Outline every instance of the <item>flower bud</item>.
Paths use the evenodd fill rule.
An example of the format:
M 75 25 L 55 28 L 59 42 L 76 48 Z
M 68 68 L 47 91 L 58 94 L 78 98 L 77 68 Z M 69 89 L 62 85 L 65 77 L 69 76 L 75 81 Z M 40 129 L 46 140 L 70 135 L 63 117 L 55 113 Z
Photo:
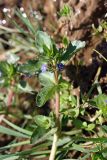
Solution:
M 57 64 L 58 69 L 61 71 L 64 69 L 64 65 L 62 63 L 58 63 L 60 64 Z

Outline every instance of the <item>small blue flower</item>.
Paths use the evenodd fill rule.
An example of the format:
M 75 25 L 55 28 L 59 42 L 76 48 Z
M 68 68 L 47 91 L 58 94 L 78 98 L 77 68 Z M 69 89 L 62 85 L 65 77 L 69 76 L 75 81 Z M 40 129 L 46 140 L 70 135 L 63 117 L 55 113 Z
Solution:
M 41 69 L 42 73 L 46 72 L 47 68 L 47 64 L 42 64 Z
M 104 101 L 107 103 L 107 100 Z
M 60 64 L 57 64 L 57 66 L 60 71 L 64 69 L 64 65 L 62 63 L 58 63 Z

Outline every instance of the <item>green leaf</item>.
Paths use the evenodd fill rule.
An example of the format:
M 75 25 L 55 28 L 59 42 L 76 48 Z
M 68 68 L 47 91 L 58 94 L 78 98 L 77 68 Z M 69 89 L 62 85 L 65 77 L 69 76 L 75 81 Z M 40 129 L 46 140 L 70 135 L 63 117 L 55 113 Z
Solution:
M 82 128 L 86 129 L 88 126 L 86 121 L 82 122 Z
M 81 141 L 85 142 L 83 141 L 87 142 L 91 141 L 95 143 L 107 143 L 107 138 L 106 137 L 96 138 L 88 138 L 78 137 L 74 137 L 75 140 L 79 142 L 79 141 L 83 142 Z
M 8 77 L 9 78 L 15 73 L 15 69 L 13 65 L 8 63 L 4 61 L 2 62 L 0 62 L 0 71 L 2 74 L 2 78 L 3 76 L 7 78 Z
M 45 150 L 45 151 L 35 151 L 37 147 L 34 148 L 29 150 L 23 151 L 22 152 L 18 152 L 14 154 L 8 154 L 8 155 L 0 155 L 0 160 L 4 160 L 6 158 L 6 160 L 8 160 L 8 158 L 10 158 L 9 160 L 11 160 L 11 158 L 13 158 L 13 157 L 16 158 L 17 160 L 21 159 L 22 160 L 21 158 L 23 158 L 23 157 L 28 156 L 29 157 L 29 155 L 35 156 L 35 158 L 43 158 L 43 156 L 46 157 L 45 155 L 50 153 L 50 150 Z M 16 155 L 17 157 L 15 157 Z M 42 148 L 43 149 L 43 148 Z M 17 158 L 18 158 L 18 159 Z
M 69 44 L 64 53 L 62 54 L 61 59 L 62 60 L 64 60 L 65 61 L 70 59 L 76 52 L 85 47 L 85 41 L 76 40 L 74 41 L 69 43 Z
M 33 133 L 29 131 L 18 126 L 10 122 L 4 118 L 3 117 L 3 122 L 4 122 L 14 129 L 27 135 L 31 136 L 32 134 Z
M 46 133 L 46 129 L 45 129 L 41 127 L 37 127 L 33 133 L 31 139 L 31 143 L 34 143 L 39 139 Z
M 99 94 L 99 95 L 91 100 L 92 102 L 90 103 L 94 103 L 95 106 L 99 108 L 102 112 L 104 116 L 107 116 L 107 95 L 103 94 Z
M 82 128 L 88 131 L 92 131 L 95 127 L 95 124 L 91 123 L 92 124 L 86 124 L 88 123 L 84 121 L 83 123 L 81 120 L 77 119 L 76 118 L 73 122 L 74 125 L 78 128 Z
M 42 107 L 48 100 L 52 98 L 52 97 L 55 93 L 56 89 L 57 91 L 57 86 L 53 85 L 51 85 L 46 87 L 45 87 L 41 89 L 41 91 L 37 94 L 36 101 L 37 105 L 40 107 Z
M 70 6 L 67 4 L 66 3 L 63 7 L 63 9 L 62 7 L 59 13 L 60 16 L 70 16 L 71 12 L 72 11 Z
M 35 147 L 33 147 L 30 149 L 24 150 L 26 151 L 16 152 L 15 154 L 11 154 L 1 155 L 0 153 L 0 160 L 4 160 L 4 158 L 8 158 L 16 156 L 19 156 L 18 159 L 19 160 L 19 157 L 22 158 L 26 156 L 34 155 L 33 156 L 35 155 L 35 159 L 37 156 L 37 158 L 41 156 L 41 157 L 46 154 L 49 154 L 50 153 L 49 149 L 48 151 L 43 151 L 43 147 L 44 148 L 46 148 L 52 144 L 50 142 L 46 142 L 46 143 L 39 144 Z M 42 151 L 38 151 L 38 149 L 41 149 Z
M 16 27 L 19 31 L 21 33 L 27 35 L 26 31 L 13 19 L 12 19 L 11 23 L 12 23 L 14 27 Z
M 55 85 L 55 83 L 54 74 L 50 72 L 44 72 L 46 73 L 41 73 L 39 76 L 39 78 L 41 85 L 46 86 L 51 86 Z
M 92 160 L 106 160 L 101 153 L 96 153 L 92 155 Z
M 38 60 L 29 60 L 27 63 L 20 65 L 17 67 L 18 72 L 30 75 L 34 75 L 40 71 L 41 63 L 41 62 L 36 61 Z
M 34 122 L 35 120 L 36 124 L 42 128 L 49 129 L 51 125 L 51 119 L 48 117 L 42 115 L 38 115 L 34 117 Z
M 62 42 L 65 46 L 68 46 L 69 45 L 69 41 L 67 37 L 65 36 L 64 35 Z
M 47 132 L 47 130 L 43 128 L 39 127 L 38 126 L 32 135 L 31 140 L 32 143 L 36 145 L 37 144 L 41 144 L 42 142 L 42 145 L 45 140 L 50 138 L 57 130 L 57 128 L 53 128 Z M 39 129 L 40 129 L 40 130 L 39 131 Z M 52 143 L 52 142 L 51 141 L 51 143 Z
M 43 85 L 44 86 L 38 94 L 36 98 L 37 105 L 40 107 L 44 105 L 51 97 L 52 99 L 52 97 L 57 89 L 57 85 L 55 83 L 54 77 L 53 73 L 49 72 L 44 72 L 46 73 L 41 73 L 39 77 L 41 85 Z
M 30 140 L 26 140 L 28 141 L 17 142 L 19 143 L 14 143 L 7 145 L 3 147 L 0 147 L 0 150 L 3 150 L 15 147 L 19 146 L 26 145 L 30 144 Z
M 77 128 L 82 128 L 82 121 L 78 119 L 75 119 L 73 122 L 73 123 L 76 127 Z
M 89 153 L 89 150 L 88 150 L 82 147 L 84 146 L 81 145 L 73 144 L 72 147 L 73 145 L 73 150 L 75 150 L 86 153 Z
M 69 103 L 73 106 L 71 107 L 76 107 L 77 103 L 77 100 L 75 96 L 71 95 L 69 97 Z
M 70 118 L 74 118 L 78 117 L 79 113 L 79 108 L 68 108 L 70 109 L 66 108 L 63 108 L 61 112 L 66 116 Z
M 7 155 L 7 156 L 4 156 L 4 158 L 2 159 L 0 158 L 0 160 L 18 160 L 20 157 L 19 156 Z M 6 157 L 6 158 L 5 158 Z
M 107 126 L 105 125 L 101 126 L 102 129 L 107 133 Z
M 51 53 L 52 48 L 52 41 L 49 35 L 45 32 L 41 31 L 37 31 L 36 36 L 36 43 L 35 41 L 36 45 L 36 46 L 38 50 L 40 53 L 44 53 L 44 46 L 45 48 L 45 52 L 47 47 L 48 51 L 49 49 Z M 48 56 L 49 56 L 49 55 L 48 54 Z
M 75 129 L 73 130 L 62 132 L 63 135 L 69 135 L 70 136 L 75 135 L 79 134 L 78 135 L 83 132 L 82 131 L 81 129 Z
M 72 138 L 68 136 L 64 136 L 60 138 L 59 139 L 57 143 L 57 146 L 60 147 L 70 142 L 73 143 Z
M 92 99 L 96 104 L 97 107 L 101 109 L 102 108 L 107 106 L 107 101 L 106 103 L 107 97 L 107 95 L 103 94 L 99 94 L 98 96 L 93 99 Z
M 91 131 L 95 128 L 95 124 L 92 123 L 87 126 L 86 130 Z
M 4 127 L 5 126 L 0 126 L 0 133 L 9 135 L 17 137 L 29 138 L 29 136 L 21 133 L 8 128 Z
M 85 160 L 90 157 L 90 153 L 87 154 L 81 158 L 79 159 L 81 160 Z
M 74 117 L 74 118 L 78 117 L 79 113 L 79 108 L 75 107 L 77 108 L 75 108 L 70 109 L 69 113 L 67 114 L 72 117 L 70 118 Z
M 53 51 L 51 47 L 50 49 L 45 45 L 43 45 L 43 52 L 44 52 L 46 57 L 48 57 L 48 59 L 53 55 L 53 53 L 52 55 Z
M 16 14 L 27 27 L 30 32 L 34 35 L 35 35 L 36 31 L 34 27 L 28 18 L 26 14 L 26 16 L 23 16 L 23 14 L 18 8 L 15 12 Z M 25 13 L 24 12 L 24 14 L 25 14 Z

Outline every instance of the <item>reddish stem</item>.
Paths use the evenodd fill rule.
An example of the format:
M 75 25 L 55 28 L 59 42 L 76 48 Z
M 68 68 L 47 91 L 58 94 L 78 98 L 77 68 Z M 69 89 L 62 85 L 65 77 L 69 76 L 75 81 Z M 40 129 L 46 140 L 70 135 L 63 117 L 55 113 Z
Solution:
M 60 94 L 58 89 L 55 96 L 55 110 L 56 122 L 57 132 L 54 134 L 53 138 L 53 142 L 51 151 L 50 155 L 49 160 L 55 160 L 55 157 L 57 149 L 57 143 L 59 135 L 60 129 L 60 118 L 59 114 L 60 104 Z M 59 77 L 57 69 L 55 69 L 54 73 L 56 84 L 57 86 L 58 84 L 58 75 Z
M 8 97 L 7 106 L 11 106 L 13 97 L 14 95 L 14 93 L 12 89 L 10 89 L 8 95 Z
M 60 96 L 58 92 L 57 91 L 55 98 L 56 102 L 55 105 L 55 109 L 56 119 L 59 119 L 59 115 L 60 103 Z
M 55 98 L 56 103 L 55 104 L 55 109 L 56 119 L 59 119 L 59 115 L 60 103 L 60 96 L 59 89 L 56 93 Z M 56 83 L 58 86 L 58 71 L 56 69 L 54 73 Z

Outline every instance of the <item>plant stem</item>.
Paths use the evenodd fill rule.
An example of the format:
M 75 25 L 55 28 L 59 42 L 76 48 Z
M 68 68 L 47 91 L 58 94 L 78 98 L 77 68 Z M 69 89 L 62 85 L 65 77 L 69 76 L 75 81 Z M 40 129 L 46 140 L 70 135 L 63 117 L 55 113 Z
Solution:
M 55 103 L 56 101 L 55 105 L 55 109 L 56 123 L 57 131 L 54 135 L 53 138 L 53 142 L 51 151 L 50 155 L 49 160 L 55 160 L 55 157 L 57 149 L 57 143 L 60 130 L 60 118 L 59 114 L 60 104 L 60 95 L 59 90 L 58 90 L 55 96 Z M 57 68 L 54 73 L 56 84 L 57 86 L 58 84 L 58 73 Z
M 98 84 L 97 87 L 98 93 L 101 94 L 102 94 L 102 90 L 99 82 L 98 81 L 99 77 L 101 73 L 101 71 L 102 69 L 100 65 L 97 70 L 97 72 L 94 79 L 94 84 Z
M 107 62 L 107 60 L 100 52 L 95 49 L 92 50 L 94 51 L 98 54 Z
M 8 98 L 7 105 L 8 107 L 12 105 L 12 101 L 14 94 L 13 90 L 12 89 L 12 88 L 9 89 Z
M 59 92 L 61 91 L 57 90 L 55 97 L 55 103 L 56 101 L 55 105 L 55 109 L 56 121 L 57 123 L 59 120 L 59 116 L 60 102 L 60 93 Z M 58 85 L 59 81 L 58 83 L 58 77 L 59 75 L 57 69 L 56 69 L 54 73 L 55 81 L 56 81 L 56 85 Z
M 59 120 L 59 115 L 60 103 L 60 97 L 59 93 L 56 93 L 56 98 L 55 96 L 56 101 L 55 106 L 55 110 L 56 120 L 60 121 Z
M 56 150 L 57 152 L 57 146 L 58 136 L 57 132 L 54 134 L 52 147 L 50 155 L 49 160 L 55 160 Z

